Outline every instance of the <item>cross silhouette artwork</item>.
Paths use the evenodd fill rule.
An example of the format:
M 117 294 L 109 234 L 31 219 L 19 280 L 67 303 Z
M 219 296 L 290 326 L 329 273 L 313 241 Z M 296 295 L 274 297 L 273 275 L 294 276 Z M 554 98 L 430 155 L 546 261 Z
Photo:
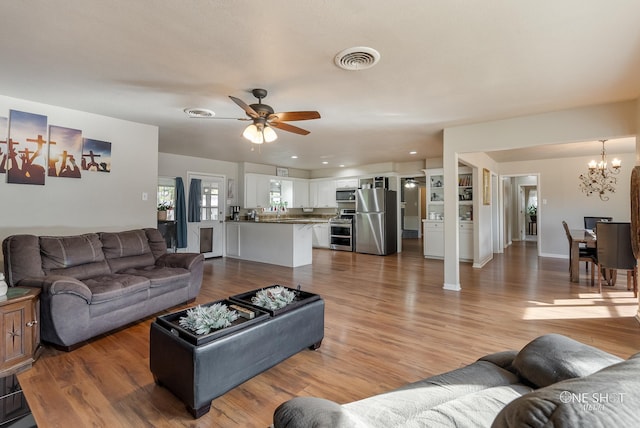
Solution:
M 10 167 L 8 170 L 9 182 L 21 184 L 44 184 L 45 168 L 33 162 L 40 156 L 41 149 L 46 142 L 40 134 L 37 139 L 27 139 L 28 142 L 38 142 L 38 148 L 34 151 L 30 150 L 28 147 L 20 151 L 16 151 L 15 146 L 21 144 L 9 138 L 9 150 L 8 157 L 10 161 Z M 17 161 L 19 157 L 20 162 Z
M 96 166 L 96 170 L 100 170 L 100 166 L 95 160 L 96 157 L 101 157 L 101 155 L 97 154 L 94 153 L 92 149 L 91 151 L 90 149 L 89 154 L 82 154 L 83 157 L 82 162 L 82 169 L 84 170 L 88 170 L 92 167 Z M 90 158 L 90 162 L 86 163 L 86 157 Z

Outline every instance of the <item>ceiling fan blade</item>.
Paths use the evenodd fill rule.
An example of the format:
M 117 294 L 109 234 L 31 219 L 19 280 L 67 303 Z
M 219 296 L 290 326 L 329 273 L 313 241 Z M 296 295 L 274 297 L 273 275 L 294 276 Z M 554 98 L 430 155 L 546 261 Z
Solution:
M 254 118 L 258 118 L 260 116 L 259 115 L 254 109 L 238 98 L 231 96 L 228 97 L 232 100 L 246 112 L 250 117 Z
M 290 132 L 295 133 L 301 135 L 306 135 L 310 133 L 310 131 L 291 125 L 287 124 L 288 123 L 273 121 L 275 122 L 269 122 L 268 125 L 277 128 L 281 130 Z
M 296 111 L 294 112 L 279 112 L 269 115 L 268 120 L 271 120 L 275 122 L 294 121 L 305 120 L 318 119 L 321 117 L 318 111 Z

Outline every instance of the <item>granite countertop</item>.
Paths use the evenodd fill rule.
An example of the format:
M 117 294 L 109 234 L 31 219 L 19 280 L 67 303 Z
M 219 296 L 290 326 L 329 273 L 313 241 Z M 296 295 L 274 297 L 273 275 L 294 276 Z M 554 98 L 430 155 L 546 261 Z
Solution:
M 276 218 L 275 216 L 271 217 L 261 216 L 263 217 L 258 217 L 259 221 L 249 220 L 230 221 L 237 223 L 267 223 L 290 224 L 315 224 L 328 223 L 330 217 L 284 217 Z

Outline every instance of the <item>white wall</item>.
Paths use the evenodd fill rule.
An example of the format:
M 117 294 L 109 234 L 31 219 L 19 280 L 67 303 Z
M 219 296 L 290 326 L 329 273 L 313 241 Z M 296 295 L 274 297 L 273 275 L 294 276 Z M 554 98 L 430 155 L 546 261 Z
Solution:
M 11 109 L 48 116 L 48 124 L 83 130 L 83 137 L 112 142 L 112 172 L 104 173 L 83 171 L 81 179 L 46 177 L 44 186 L 38 185 L 10 184 L 6 183 L 6 174 L 0 174 L 0 198 L 2 202 L 0 212 L 0 240 L 10 235 L 19 233 L 61 235 L 100 231 L 112 231 L 143 227 L 156 227 L 157 162 L 158 152 L 158 127 L 136 123 L 93 114 L 4 96 L 0 96 L 0 116 L 8 116 Z M 142 201 L 142 193 L 147 192 L 148 200 Z
M 504 175 L 540 173 L 540 181 L 538 185 L 538 242 L 541 256 L 568 258 L 568 243 L 561 223 L 564 219 L 571 228 L 583 228 L 583 216 L 611 216 L 615 221 L 630 222 L 630 177 L 635 161 L 635 153 L 618 154 L 614 153 L 606 153 L 609 159 L 616 157 L 622 160 L 621 171 L 617 178 L 616 193 L 609 194 L 610 200 L 605 202 L 596 195 L 587 197 L 579 188 L 578 176 L 587 170 L 587 164 L 597 154 L 590 154 L 584 157 L 500 163 L 500 173 Z M 514 229 L 514 239 L 516 234 Z

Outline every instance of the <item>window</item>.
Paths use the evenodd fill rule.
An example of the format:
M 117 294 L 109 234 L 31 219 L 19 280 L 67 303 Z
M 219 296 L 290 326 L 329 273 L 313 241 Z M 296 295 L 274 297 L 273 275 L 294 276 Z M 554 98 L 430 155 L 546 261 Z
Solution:
M 162 205 L 167 207 L 171 207 L 171 209 L 167 210 L 167 220 L 174 220 L 175 218 L 175 189 L 175 179 L 164 178 L 160 178 L 159 183 L 157 189 L 157 200 L 158 206 Z
M 201 221 L 214 221 L 218 220 L 219 196 L 219 184 L 216 182 L 210 182 L 202 181 L 202 197 L 201 204 L 202 208 Z

